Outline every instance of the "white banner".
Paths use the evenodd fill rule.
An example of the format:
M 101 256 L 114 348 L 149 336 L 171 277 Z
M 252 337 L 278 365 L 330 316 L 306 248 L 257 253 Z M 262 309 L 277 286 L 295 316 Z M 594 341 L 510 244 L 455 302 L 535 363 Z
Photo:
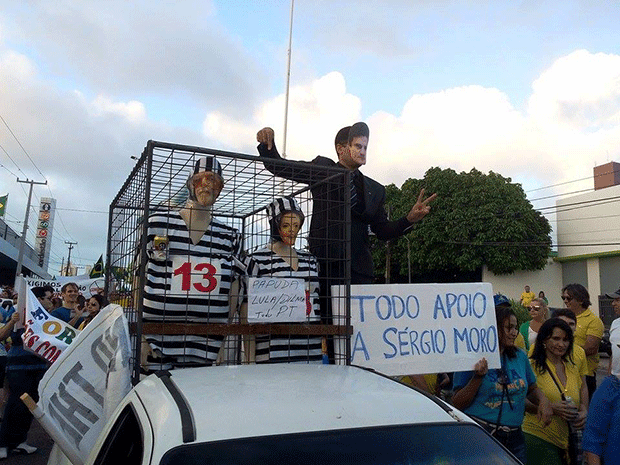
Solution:
M 68 456 L 78 456 L 85 461 L 111 414 L 131 388 L 129 363 L 130 351 L 130 343 L 127 322 L 120 305 L 108 305 L 86 327 L 75 341 L 48 370 L 41 381 L 39 387 L 40 400 L 38 404 L 46 416 L 56 424 L 58 430 L 64 433 L 64 440 L 57 441 L 59 445 Z
M 56 293 L 60 294 L 63 285 L 69 282 L 74 282 L 78 287 L 78 291 L 88 299 L 94 294 L 98 293 L 98 289 L 104 289 L 105 283 L 105 277 L 93 278 L 88 278 L 88 275 L 82 275 L 80 276 L 58 277 L 57 279 L 51 280 L 45 280 L 37 278 L 25 278 L 27 285 L 31 287 L 50 285 Z
M 62 352 L 66 350 L 68 346 L 72 344 L 74 340 L 80 331 L 65 322 L 50 315 L 42 306 L 28 286 L 24 323 L 25 331 L 22 337 L 24 348 L 41 357 L 51 363 L 55 362 Z
M 387 375 L 417 374 L 471 370 L 477 361 L 484 357 L 488 360 L 489 368 L 500 368 L 499 345 L 491 283 L 458 283 L 454 284 L 403 284 L 381 285 L 352 285 L 350 305 L 353 334 L 351 341 L 351 364 L 374 368 Z M 338 320 L 344 313 L 344 287 L 332 286 L 334 316 L 337 323 L 344 324 L 344 320 Z
M 307 299 L 305 283 L 303 279 L 291 278 L 269 277 L 260 278 L 250 277 L 248 281 L 248 323 L 302 322 L 307 321 Z

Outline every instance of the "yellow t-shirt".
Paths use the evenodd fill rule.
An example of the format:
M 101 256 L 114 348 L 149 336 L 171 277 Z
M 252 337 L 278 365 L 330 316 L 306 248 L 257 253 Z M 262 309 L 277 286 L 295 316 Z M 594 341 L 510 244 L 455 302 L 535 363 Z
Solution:
M 437 384 L 437 374 L 423 374 L 424 378 L 429 388 L 433 394 L 436 392 Z M 410 375 L 406 375 L 401 377 L 396 377 L 400 381 L 408 385 L 412 386 L 416 386 L 416 383 L 414 383 Z
M 602 338 L 604 329 L 603 323 L 598 316 L 594 315 L 589 308 L 577 316 L 577 326 L 574 333 L 575 343 L 583 348 L 584 347 L 587 336 L 593 336 L 598 338 Z M 587 358 L 588 371 L 586 375 L 595 376 L 599 361 L 599 357 L 598 352 L 585 358 Z
M 548 426 L 544 426 L 537 418 L 536 414 L 526 412 L 522 428 L 524 432 L 528 433 L 553 444 L 562 449 L 567 449 L 568 445 L 568 423 L 560 417 L 555 415 L 552 416 L 551 422 Z M 536 383 L 549 400 L 552 403 L 561 401 L 561 393 L 556 384 L 551 377 L 550 371 L 558 382 L 560 382 L 554 366 L 547 361 L 547 370 L 542 374 L 536 368 L 533 360 L 530 360 L 533 369 L 537 379 Z M 580 391 L 582 383 L 582 377 L 577 366 L 568 362 L 565 366 L 567 381 L 564 391 L 564 395 L 571 397 L 577 407 L 580 403 Z
M 520 348 L 525 351 L 526 350 L 525 343 L 523 336 L 520 332 L 519 332 L 515 340 L 514 345 L 519 348 Z
M 585 352 L 583 348 L 577 344 L 573 344 L 572 357 L 573 361 L 577 367 L 578 371 L 581 376 L 585 376 L 587 373 L 587 362 Z M 534 349 L 534 345 L 531 345 L 528 354 L 528 360 L 533 353 Z
M 535 293 L 530 291 L 529 293 L 523 292 L 521 295 L 521 302 L 523 306 L 527 307 L 535 297 Z

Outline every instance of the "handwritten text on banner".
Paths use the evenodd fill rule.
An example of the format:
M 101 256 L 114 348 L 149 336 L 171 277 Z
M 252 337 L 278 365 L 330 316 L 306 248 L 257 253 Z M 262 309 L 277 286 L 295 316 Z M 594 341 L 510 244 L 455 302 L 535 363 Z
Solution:
M 458 283 L 454 284 L 407 284 L 351 286 L 351 321 L 354 331 L 351 340 L 351 363 L 376 369 L 390 375 L 415 374 L 471 370 L 477 361 L 484 357 L 489 361 L 489 368 L 500 368 L 498 337 L 493 300 L 492 288 L 489 283 Z M 335 314 L 344 315 L 344 288 L 334 286 L 332 291 Z
M 257 278 L 251 277 L 248 281 L 248 322 L 253 323 L 298 322 L 303 322 L 307 320 L 307 298 L 304 280 L 291 278 Z

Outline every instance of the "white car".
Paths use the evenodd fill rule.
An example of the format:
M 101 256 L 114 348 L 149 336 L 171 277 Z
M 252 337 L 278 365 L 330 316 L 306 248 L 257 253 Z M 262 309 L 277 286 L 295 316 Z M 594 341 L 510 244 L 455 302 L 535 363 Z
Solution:
M 386 377 L 361 368 L 349 366 L 280 364 L 272 365 L 228 366 L 178 370 L 151 375 L 143 380 L 127 395 L 101 434 L 86 463 L 99 465 L 194 464 L 225 465 L 315 465 L 347 464 L 362 465 L 461 464 L 520 464 L 516 459 L 467 416 L 440 400 Z

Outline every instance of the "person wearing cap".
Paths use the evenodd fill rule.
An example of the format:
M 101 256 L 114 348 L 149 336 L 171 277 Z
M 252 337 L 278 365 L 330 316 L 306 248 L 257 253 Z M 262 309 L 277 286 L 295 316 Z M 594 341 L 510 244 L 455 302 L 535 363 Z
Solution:
M 206 323 L 227 323 L 229 315 L 229 296 L 232 284 L 241 272 L 237 264 L 241 248 L 240 234 L 236 229 L 212 217 L 212 208 L 223 187 L 222 167 L 215 157 L 207 156 L 196 160 L 188 177 L 187 186 L 189 197 L 184 207 L 179 211 L 174 210 L 158 211 L 149 216 L 147 228 L 147 263 L 143 305 L 143 322 Z M 224 338 L 220 336 L 184 335 L 144 335 L 148 346 L 143 344 L 143 350 L 152 349 L 157 362 L 171 367 L 196 366 L 207 366 L 215 363 Z
M 271 242 L 248 256 L 245 263 L 248 277 L 296 278 L 304 281 L 306 294 L 306 323 L 320 322 L 319 301 L 318 261 L 311 253 L 295 248 L 295 243 L 305 217 L 297 202 L 291 197 L 283 197 L 273 201 L 266 209 L 270 227 Z M 267 362 L 274 363 L 300 362 L 311 363 L 322 363 L 322 337 L 302 336 L 264 336 L 256 335 L 254 354 L 249 354 L 248 361 L 259 363 Z
M 386 194 L 384 186 L 360 172 L 359 168 L 366 164 L 369 129 L 365 123 L 359 122 L 343 128 L 336 135 L 335 146 L 339 162 L 320 156 L 308 163 L 297 162 L 288 166 L 282 163 L 269 163 L 270 160 L 282 160 L 274 144 L 274 131 L 270 128 L 263 128 L 257 133 L 258 151 L 267 169 L 276 175 L 309 185 L 313 196 L 313 213 L 310 226 L 309 246 L 312 253 L 320 259 L 321 275 L 333 283 L 346 277 L 346 270 L 343 265 L 344 220 L 341 208 L 349 191 L 351 200 L 351 284 L 370 284 L 374 280 L 372 256 L 370 252 L 369 227 L 380 240 L 388 240 L 401 236 L 415 223 L 423 219 L 430 211 L 430 203 L 437 195 L 424 199 L 424 189 L 407 215 L 397 220 L 389 221 L 384 206 Z M 320 168 L 342 168 L 351 172 L 351 186 L 339 184 L 328 179 L 335 172 Z M 299 165 L 307 167 L 300 169 Z
M 500 293 L 494 294 L 494 304 L 495 308 L 499 307 L 503 307 L 512 309 L 512 304 L 509 298 L 504 295 Z M 515 340 L 514 345 L 520 349 L 525 350 L 525 341 L 523 335 L 519 332 Z
M 563 288 L 561 297 L 566 307 L 573 311 L 577 317 L 577 327 L 574 334 L 575 344 L 582 346 L 587 356 L 588 371 L 586 378 L 590 400 L 596 388 L 596 373 L 599 362 L 599 346 L 604 330 L 603 323 L 599 317 L 592 312 L 589 308 L 591 304 L 588 290 L 582 284 L 569 284 Z
M 610 375 L 605 378 L 592 397 L 589 413 L 583 436 L 582 446 L 587 465 L 612 464 L 620 463 L 620 318 L 616 318 L 612 323 L 610 331 L 610 340 L 612 348 L 612 358 L 610 362 Z M 605 296 L 612 299 L 612 306 L 616 314 L 620 317 L 620 289 L 613 293 L 607 294 Z

